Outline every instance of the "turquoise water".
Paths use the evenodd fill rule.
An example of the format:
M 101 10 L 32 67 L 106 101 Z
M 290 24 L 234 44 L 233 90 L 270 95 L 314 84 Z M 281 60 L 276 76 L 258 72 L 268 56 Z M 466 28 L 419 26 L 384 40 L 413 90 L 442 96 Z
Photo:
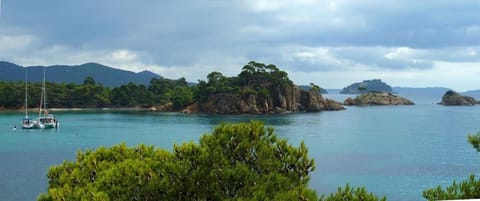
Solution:
M 337 187 L 349 183 L 355 186 L 364 185 L 368 190 L 380 195 L 387 195 L 390 200 L 423 200 L 421 193 L 425 188 L 449 184 L 454 180 L 464 180 L 470 173 L 480 173 L 480 155 L 466 141 L 467 134 L 480 131 L 480 106 L 468 107 L 447 107 L 431 104 L 420 104 L 415 106 L 351 107 L 344 111 L 279 115 L 249 115 L 227 116 L 187 115 L 172 113 L 126 112 L 97 111 L 93 112 L 56 112 L 62 126 L 57 130 L 11 130 L 11 125 L 18 124 L 23 116 L 21 113 L 0 113 L 0 200 L 35 200 L 39 193 L 46 191 L 47 185 L 46 175 L 48 168 L 65 160 L 73 160 L 76 150 L 94 149 L 100 146 L 109 146 L 124 142 L 129 145 L 144 143 L 168 149 L 172 148 L 174 143 L 197 141 L 202 134 L 208 132 L 221 121 L 240 122 L 255 119 L 265 121 L 267 125 L 275 127 L 277 134 L 288 139 L 290 143 L 297 145 L 303 140 L 309 148 L 309 156 L 315 159 L 316 167 L 309 185 L 320 193 L 327 193 L 335 191 Z

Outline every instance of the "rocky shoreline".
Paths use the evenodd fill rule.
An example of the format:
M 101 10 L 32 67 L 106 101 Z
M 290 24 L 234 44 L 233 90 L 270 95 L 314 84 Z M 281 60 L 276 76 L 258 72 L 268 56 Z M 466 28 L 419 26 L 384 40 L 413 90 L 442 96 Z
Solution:
M 388 105 L 414 105 L 415 103 L 403 97 L 402 97 L 389 93 L 368 92 L 370 93 L 361 94 L 354 98 L 347 98 L 344 102 L 343 104 L 347 106 L 367 106 Z
M 187 107 L 183 111 L 187 113 L 226 114 L 276 114 L 298 112 L 316 112 L 325 110 L 332 111 L 336 111 L 345 109 L 340 103 L 329 99 L 325 99 L 318 93 L 312 90 L 308 91 L 305 91 L 295 86 L 291 87 L 287 86 L 266 97 L 261 95 L 244 95 L 233 93 L 222 93 L 211 96 L 204 102 L 202 103 L 197 102 Z

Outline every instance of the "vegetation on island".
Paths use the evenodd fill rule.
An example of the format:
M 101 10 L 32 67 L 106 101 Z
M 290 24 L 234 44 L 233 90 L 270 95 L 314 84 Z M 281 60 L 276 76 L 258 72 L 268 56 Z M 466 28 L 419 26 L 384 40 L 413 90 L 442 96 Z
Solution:
M 392 87 L 387 84 L 386 83 L 381 81 L 381 79 L 374 79 L 372 80 L 365 80 L 362 82 L 354 83 L 342 89 L 340 93 L 345 94 L 361 94 L 371 92 L 380 92 L 393 93 L 392 88 Z
M 196 98 L 202 102 L 212 95 L 222 93 L 238 93 L 244 95 L 260 95 L 266 97 L 270 96 L 272 90 L 278 90 L 285 86 L 293 86 L 293 82 L 288 78 L 288 74 L 284 71 L 279 70 L 276 66 L 272 64 L 268 65 L 252 61 L 243 67 L 241 73 L 237 76 L 227 77 L 219 72 L 213 72 L 207 75 L 207 81 L 200 80 L 197 86 L 197 90 L 198 92 Z
M 326 89 L 322 88 L 319 86 L 313 83 L 310 83 L 310 85 L 299 85 L 298 87 L 303 90 L 308 91 L 312 89 L 316 90 L 317 91 L 321 94 L 328 94 L 328 91 Z
M 252 61 L 243 67 L 241 73 L 237 76 L 228 77 L 219 72 L 213 72 L 207 75 L 207 81 L 199 80 L 198 84 L 194 85 L 190 84 L 183 78 L 175 80 L 163 78 L 152 78 L 149 85 L 137 84 L 131 82 L 117 87 L 109 87 L 97 82 L 94 78 L 89 76 L 85 78 L 83 84 L 46 82 L 47 107 L 51 108 L 86 108 L 123 107 L 161 107 L 163 111 L 179 111 L 192 104 L 197 102 L 200 104 L 204 103 L 208 98 L 217 94 L 236 94 L 242 97 L 247 97 L 253 95 L 259 98 L 259 100 L 269 100 L 272 102 L 278 102 L 279 96 L 285 87 L 294 87 L 293 82 L 288 78 L 288 74 L 275 66 Z M 7 109 L 19 109 L 24 107 L 25 83 L 20 81 L 15 82 L 0 82 L 0 108 Z M 40 101 L 41 83 L 28 83 L 28 108 L 37 108 Z M 322 89 L 318 86 L 313 84 L 314 89 Z
M 316 192 L 308 187 L 309 173 L 315 169 L 315 162 L 308 155 L 308 149 L 302 141 L 298 147 L 290 145 L 286 139 L 279 138 L 271 127 L 266 128 L 261 122 L 252 121 L 248 123 L 232 124 L 221 124 L 213 129 L 212 133 L 203 135 L 200 139 L 198 144 L 192 142 L 174 146 L 172 151 L 156 148 L 152 146 L 140 145 L 133 147 L 128 147 L 124 144 L 119 145 L 108 148 L 101 147 L 94 151 L 90 150 L 77 153 L 75 161 L 66 161 L 60 165 L 51 167 L 48 173 L 49 184 L 48 191 L 38 196 L 38 201 L 83 200 L 193 200 L 319 200 L 325 201 L 348 200 L 364 200 L 368 201 L 385 200 L 368 192 L 363 188 L 352 188 L 348 185 L 332 195 L 318 197 Z
M 90 107 L 94 108 L 99 107 L 129 107 L 148 106 L 168 103 L 172 103 L 175 108 L 181 108 L 193 102 L 194 95 L 193 91 L 184 78 L 173 80 L 161 78 L 153 78 L 148 86 L 141 84 L 130 83 L 117 87 L 110 88 L 98 83 L 91 77 L 86 77 L 84 83 L 80 85 L 71 83 L 58 83 L 46 82 L 46 89 L 47 103 L 49 108 L 85 108 Z M 18 109 L 24 107 L 25 86 L 25 82 L 0 82 L 0 108 L 11 109 Z M 28 83 L 28 108 L 39 107 L 40 101 L 41 83 Z

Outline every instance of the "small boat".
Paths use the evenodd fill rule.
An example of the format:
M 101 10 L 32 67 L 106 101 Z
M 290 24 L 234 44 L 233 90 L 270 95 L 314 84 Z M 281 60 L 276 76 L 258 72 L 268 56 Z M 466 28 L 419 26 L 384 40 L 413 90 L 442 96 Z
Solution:
M 28 113 L 28 90 L 27 73 L 27 69 L 25 69 L 25 116 L 22 122 L 22 128 L 25 129 L 30 129 L 34 128 L 34 122 L 33 120 L 29 118 Z M 15 128 L 16 130 L 16 127 Z
M 43 77 L 43 82 L 41 96 L 40 103 L 39 116 L 34 123 L 34 127 L 37 128 L 46 128 L 44 129 L 51 128 L 58 128 L 59 124 L 59 123 L 53 114 L 49 114 L 47 109 L 46 98 L 45 78 L 45 68 L 44 66 Z
M 40 125 L 43 125 L 43 128 L 57 128 L 59 124 L 57 120 L 56 120 L 54 115 L 50 114 L 49 115 L 47 111 L 44 112 L 46 113 L 37 119 Z

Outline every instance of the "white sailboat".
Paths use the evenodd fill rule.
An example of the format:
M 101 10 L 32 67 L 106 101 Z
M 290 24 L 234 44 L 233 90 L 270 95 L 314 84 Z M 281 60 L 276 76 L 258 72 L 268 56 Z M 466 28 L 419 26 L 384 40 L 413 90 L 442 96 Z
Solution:
M 30 129 L 34 128 L 34 122 L 33 120 L 29 118 L 28 113 L 28 78 L 27 69 L 25 69 L 25 116 L 22 122 L 22 128 L 25 129 Z
M 47 109 L 46 98 L 45 78 L 45 68 L 47 67 L 44 67 L 43 76 L 43 80 L 41 96 L 39 114 L 39 116 L 35 125 L 35 127 L 40 128 L 58 128 L 59 124 L 54 115 L 49 113 Z

